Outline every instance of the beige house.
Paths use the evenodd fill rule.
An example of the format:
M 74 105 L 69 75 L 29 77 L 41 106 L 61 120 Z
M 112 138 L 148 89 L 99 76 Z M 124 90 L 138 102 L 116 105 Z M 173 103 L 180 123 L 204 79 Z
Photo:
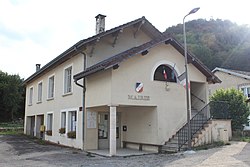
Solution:
M 116 149 L 125 147 L 158 151 L 187 123 L 186 97 L 185 90 L 182 84 L 184 74 L 184 53 L 183 46 L 173 38 L 164 35 L 160 32 L 144 17 L 138 19 L 106 31 L 104 26 L 105 16 L 99 14 L 96 18 L 96 35 L 78 42 L 63 53 L 41 68 L 38 67 L 36 72 L 25 81 L 26 89 L 25 133 L 39 137 L 49 141 L 86 150 L 108 149 L 111 156 L 116 154 Z M 188 65 L 189 71 L 192 111 L 196 112 L 202 109 L 208 102 L 208 84 L 221 82 L 218 78 L 193 55 L 188 52 Z
M 222 89 L 234 88 L 238 90 L 242 90 L 242 91 L 246 97 L 250 98 L 250 72 L 234 70 L 229 69 L 219 68 L 218 67 L 214 69 L 213 72 L 222 82 L 218 84 L 213 84 L 209 85 L 209 94 L 212 95 L 217 89 L 224 88 Z M 250 122 L 249 125 L 244 127 L 246 130 L 250 130 Z M 249 118 L 250 120 L 250 115 Z

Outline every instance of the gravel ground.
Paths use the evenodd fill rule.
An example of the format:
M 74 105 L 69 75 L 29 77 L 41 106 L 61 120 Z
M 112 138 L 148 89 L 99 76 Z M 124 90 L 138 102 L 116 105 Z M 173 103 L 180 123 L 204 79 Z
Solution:
M 198 151 L 193 154 L 182 153 L 172 154 L 159 154 L 125 157 L 105 157 L 94 155 L 89 155 L 85 152 L 80 150 L 65 147 L 61 147 L 56 145 L 44 144 L 39 143 L 39 140 L 31 139 L 26 136 L 15 136 L 7 135 L 1 136 L 0 134 L 0 167 L 23 167 L 21 166 L 29 167 L 52 167 L 56 166 L 67 167 L 126 167 L 181 167 L 188 166 L 203 167 L 207 166 L 209 167 L 220 166 L 245 167 L 250 166 L 250 143 L 242 142 L 232 142 L 232 144 L 227 146 L 205 150 Z

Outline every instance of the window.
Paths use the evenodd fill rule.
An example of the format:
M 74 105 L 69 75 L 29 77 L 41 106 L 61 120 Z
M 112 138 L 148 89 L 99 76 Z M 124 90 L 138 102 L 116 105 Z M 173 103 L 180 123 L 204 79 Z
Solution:
M 72 92 L 72 66 L 67 68 L 66 68 L 64 72 L 64 94 L 66 94 Z
M 77 114 L 76 113 L 78 112 L 74 111 L 70 111 L 69 114 L 69 131 L 76 131 L 77 119 Z
M 101 139 L 107 139 L 108 137 L 108 130 L 109 132 L 108 127 L 108 125 L 109 115 L 105 113 L 102 113 L 98 114 L 98 138 Z
M 34 91 L 32 86 L 29 90 L 29 105 L 32 105 L 33 101 L 33 91 Z
M 241 87 L 241 90 L 246 97 L 250 98 L 250 87 Z
M 158 67 L 157 68 L 154 74 L 154 80 L 159 81 L 175 82 L 176 82 L 176 75 L 174 69 L 169 67 L 170 66 L 165 65 L 161 65 Z
M 48 99 L 50 99 L 54 98 L 54 86 L 55 88 L 54 80 L 54 76 L 50 76 L 52 77 L 49 77 L 48 86 Z
M 38 85 L 38 97 L 37 101 L 40 102 L 42 102 L 42 83 L 41 81 Z
M 53 121 L 53 113 L 48 113 L 47 116 L 47 121 L 46 134 L 50 136 L 52 135 Z
M 66 128 L 66 112 L 61 112 L 61 128 Z

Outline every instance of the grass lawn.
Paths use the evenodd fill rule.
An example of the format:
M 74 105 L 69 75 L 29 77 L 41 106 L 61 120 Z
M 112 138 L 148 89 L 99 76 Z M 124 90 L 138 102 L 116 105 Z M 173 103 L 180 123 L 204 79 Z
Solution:
M 9 130 L 7 131 L 2 131 L 1 130 L 0 135 L 19 135 L 23 134 L 23 130 Z
M 241 141 L 248 142 L 250 143 L 250 137 L 241 137 Z
M 0 122 L 0 129 L 2 126 L 2 128 L 15 127 L 23 127 L 23 124 L 21 123 L 5 122 L 1 122 L 3 123 Z

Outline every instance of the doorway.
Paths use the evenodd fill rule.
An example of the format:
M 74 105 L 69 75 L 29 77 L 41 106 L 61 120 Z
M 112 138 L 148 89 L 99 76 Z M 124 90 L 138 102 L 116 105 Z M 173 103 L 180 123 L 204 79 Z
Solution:
M 44 125 L 44 115 L 37 115 L 36 128 L 36 137 L 41 138 L 39 139 L 44 139 L 44 127 L 43 129 Z
M 109 147 L 109 141 L 110 133 L 109 135 L 110 129 L 110 114 L 107 112 L 99 112 L 98 115 L 98 149 L 108 149 Z M 120 113 L 117 112 L 116 119 L 116 147 L 119 148 L 121 147 L 121 142 L 120 138 L 121 134 L 121 126 Z
M 36 132 L 35 125 L 35 116 L 27 116 L 26 119 L 26 128 L 25 132 L 26 134 L 31 136 L 35 136 L 35 130 Z

